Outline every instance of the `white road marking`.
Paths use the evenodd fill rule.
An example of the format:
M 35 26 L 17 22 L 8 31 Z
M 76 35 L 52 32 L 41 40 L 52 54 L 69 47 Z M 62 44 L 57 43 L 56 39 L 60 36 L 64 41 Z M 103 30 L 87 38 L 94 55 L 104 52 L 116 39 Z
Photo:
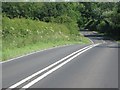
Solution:
M 103 43 L 107 43 L 103 40 L 102 41 Z
M 92 41 L 89 37 L 88 39 L 92 42 L 90 43 L 94 44 L 93 39 Z
M 97 34 L 99 32 L 93 31 L 94 34 Z
M 58 69 L 72 60 L 76 57 L 88 50 L 100 44 L 96 44 L 78 53 L 65 61 L 52 69 L 45 73 L 39 77 L 35 79 L 26 85 L 21 88 L 28 88 L 33 85 L 47 76 L 53 72 Z
M 89 38 L 88 38 L 92 44 L 95 44 L 93 40 Z M 85 35 L 81 33 L 80 33 L 83 37 Z
M 41 70 L 35 73 L 30 76 L 29 76 L 26 78 L 11 86 L 8 88 L 15 88 L 20 85 L 32 78 L 41 73 L 45 71 L 54 66 L 68 58 L 77 53 L 83 50 L 92 46 L 94 45 L 90 45 L 88 46 L 87 46 L 83 48 L 78 50 L 67 56 L 56 62 Z
M 57 48 L 68 46 L 73 44 L 69 44 L 69 45 L 58 46 L 46 49 L 35 51 L 21 56 L 14 58 L 4 61 L 0 62 L 0 63 L 4 63 L 16 60 L 20 58 L 28 56 L 34 54 L 44 51 L 45 51 Z

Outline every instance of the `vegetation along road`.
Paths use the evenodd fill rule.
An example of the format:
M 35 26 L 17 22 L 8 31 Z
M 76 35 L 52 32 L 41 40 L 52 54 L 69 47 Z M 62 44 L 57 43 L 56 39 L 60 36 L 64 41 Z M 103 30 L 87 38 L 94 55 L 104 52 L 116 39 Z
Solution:
M 108 40 L 98 40 L 97 35 L 96 33 L 95 36 L 93 40 L 94 44 L 90 45 L 78 45 L 80 44 L 70 45 L 66 46 L 43 51 L 42 52 L 38 52 L 27 56 L 9 61 L 2 64 L 3 70 L 3 88 L 117 88 L 118 86 L 118 44 Z M 87 32 L 87 34 L 89 33 L 91 32 Z
M 119 47 L 118 43 L 120 40 L 120 2 L 108 2 L 104 3 L 100 2 L 59 2 L 55 3 L 49 2 L 51 3 L 37 2 L 2 2 L 2 29 L 1 33 L 2 45 L 1 51 L 2 55 L 0 55 L 2 75 L 2 88 L 6 90 L 10 89 L 19 88 L 19 89 L 24 88 L 99 88 L 107 90 L 113 89 L 114 90 L 118 88 L 118 66 L 119 68 L 118 62 L 119 60 L 118 55 L 118 51 Z

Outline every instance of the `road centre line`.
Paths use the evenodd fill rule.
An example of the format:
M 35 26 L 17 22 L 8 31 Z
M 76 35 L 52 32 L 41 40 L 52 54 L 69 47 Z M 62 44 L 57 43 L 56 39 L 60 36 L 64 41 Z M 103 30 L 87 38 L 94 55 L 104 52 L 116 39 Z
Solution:
M 36 51 L 23 55 L 17 57 L 4 61 L 0 62 L 0 64 L 6 63 L 12 61 L 17 60 L 17 59 L 25 57 L 31 55 L 41 52 L 54 49 L 64 47 L 69 46 L 74 44 L 68 44 L 66 45 L 65 45 L 53 47 L 46 49 Z
M 32 86 L 33 85 L 47 76 L 53 72 L 58 69 L 72 60 L 78 56 L 86 51 L 87 51 L 92 48 L 99 45 L 100 44 L 97 44 L 93 45 L 78 53 L 68 59 L 62 63 L 50 70 L 37 78 L 32 81 L 26 85 L 21 88 L 28 88 Z
M 11 86 L 8 88 L 15 88 L 20 85 L 34 77 L 39 74 L 40 74 L 45 71 L 49 69 L 63 61 L 77 53 L 81 51 L 90 47 L 94 46 L 95 45 L 91 45 L 87 46 L 83 48 L 76 51 L 69 55 L 54 63 L 45 68 L 44 68 L 41 70 L 31 75 L 26 78 Z

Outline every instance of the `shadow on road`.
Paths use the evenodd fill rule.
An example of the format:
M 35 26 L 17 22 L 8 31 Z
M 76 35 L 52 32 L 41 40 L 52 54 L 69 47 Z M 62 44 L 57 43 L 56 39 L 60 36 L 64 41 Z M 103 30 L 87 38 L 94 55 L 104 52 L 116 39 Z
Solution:
M 102 48 L 120 48 L 120 47 L 117 43 L 116 45 L 110 45 L 112 46 L 108 45 L 101 45 L 95 47 Z
M 107 42 L 115 42 L 115 40 L 113 40 L 113 39 L 109 37 L 104 34 L 95 32 L 95 31 L 81 30 L 83 31 L 80 31 L 84 36 L 93 40 L 94 41 L 95 40 L 99 40 L 97 41 L 102 40 L 103 40 Z

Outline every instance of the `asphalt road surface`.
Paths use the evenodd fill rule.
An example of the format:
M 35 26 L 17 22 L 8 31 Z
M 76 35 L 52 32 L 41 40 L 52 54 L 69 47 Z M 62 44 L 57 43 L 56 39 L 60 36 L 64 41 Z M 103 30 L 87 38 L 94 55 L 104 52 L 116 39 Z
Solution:
M 6 89 L 13 88 L 118 88 L 118 49 L 119 47 L 117 43 L 104 37 L 103 35 L 99 35 L 95 32 L 87 31 L 82 31 L 82 34 L 91 39 L 93 44 L 91 45 L 81 45 L 77 44 L 73 45 L 69 45 L 61 47 L 51 49 L 39 52 L 19 58 L 6 62 L 2 62 L 2 88 L 8 88 Z

